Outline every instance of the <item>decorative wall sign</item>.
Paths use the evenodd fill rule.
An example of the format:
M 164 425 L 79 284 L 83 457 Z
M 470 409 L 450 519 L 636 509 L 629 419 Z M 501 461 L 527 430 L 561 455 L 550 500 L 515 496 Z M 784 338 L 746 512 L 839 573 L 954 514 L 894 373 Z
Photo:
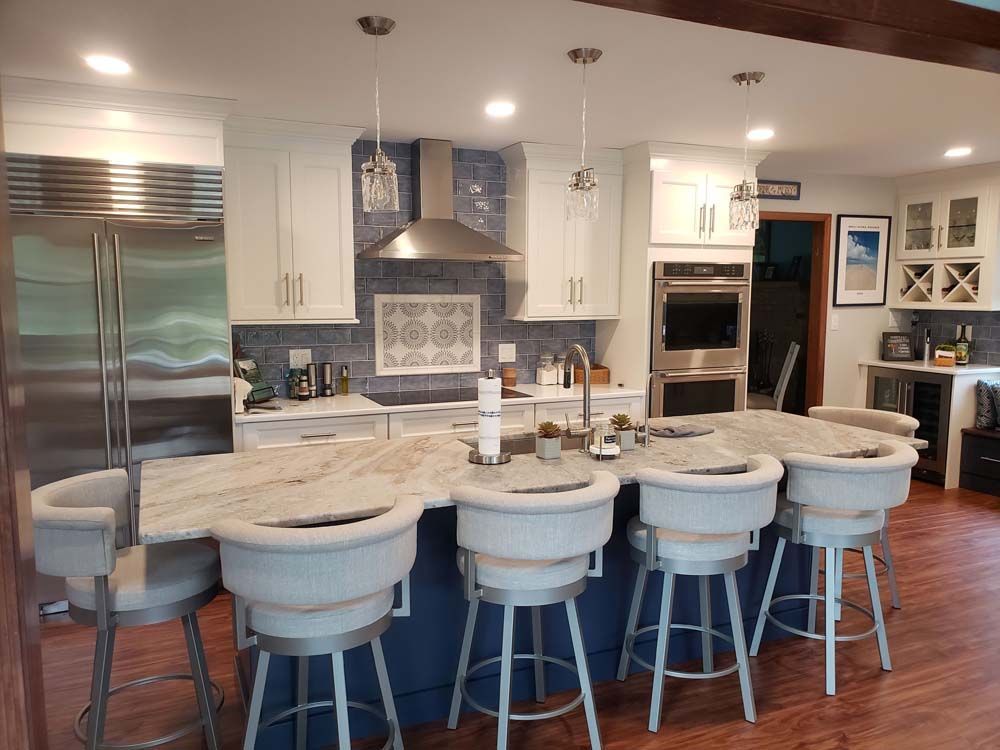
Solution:
M 904 332 L 893 331 L 882 333 L 882 344 L 881 359 L 884 361 L 911 361 L 915 359 L 914 355 L 913 336 L 912 332 Z
M 789 181 L 758 179 L 758 196 L 760 199 L 775 200 L 800 200 L 801 196 L 801 182 L 795 181 Z
M 430 295 L 426 294 L 378 295 L 374 297 L 375 317 L 375 362 L 377 375 L 395 375 L 476 372 L 481 370 L 480 359 L 480 295 Z
M 837 217 L 837 244 L 835 273 L 834 306 L 873 306 L 884 305 L 886 301 L 886 285 L 891 225 L 891 216 L 841 215 Z

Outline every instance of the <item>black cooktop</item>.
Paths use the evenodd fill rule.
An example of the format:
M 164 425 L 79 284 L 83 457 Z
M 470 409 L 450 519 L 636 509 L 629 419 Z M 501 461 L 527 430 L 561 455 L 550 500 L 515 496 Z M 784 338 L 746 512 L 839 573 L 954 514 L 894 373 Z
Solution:
M 423 390 L 363 394 L 368 398 L 383 406 L 392 406 L 418 404 L 456 402 L 478 402 L 478 392 L 476 388 L 449 388 L 447 389 Z M 501 389 L 501 399 L 520 398 L 525 398 L 529 395 L 507 387 Z

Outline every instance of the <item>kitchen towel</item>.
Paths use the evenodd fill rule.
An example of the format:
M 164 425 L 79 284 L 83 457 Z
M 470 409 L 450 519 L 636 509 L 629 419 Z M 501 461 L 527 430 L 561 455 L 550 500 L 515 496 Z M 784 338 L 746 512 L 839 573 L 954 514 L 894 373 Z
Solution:
M 479 427 L 478 450 L 481 455 L 488 456 L 495 456 L 500 454 L 501 408 L 501 379 L 495 378 L 479 378 L 478 383 L 478 421 Z

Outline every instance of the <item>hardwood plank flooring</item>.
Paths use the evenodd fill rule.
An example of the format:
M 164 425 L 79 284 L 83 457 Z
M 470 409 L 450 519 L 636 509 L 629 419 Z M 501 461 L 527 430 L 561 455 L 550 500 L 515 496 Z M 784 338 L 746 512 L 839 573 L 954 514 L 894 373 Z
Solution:
M 908 750 L 1000 747 L 1000 523 L 1000 498 L 963 490 L 947 490 L 914 481 L 909 502 L 893 512 L 891 532 L 903 610 L 886 609 L 893 673 L 881 672 L 874 638 L 838 644 L 838 696 L 824 696 L 822 643 L 797 638 L 763 645 L 760 656 L 751 661 L 759 717 L 756 726 L 743 721 L 737 676 L 708 681 L 666 680 L 663 728 L 657 735 L 646 732 L 651 677 L 638 673 L 624 683 L 610 682 L 597 685 L 596 698 L 604 744 L 610 750 L 674 747 L 695 748 L 904 748 Z M 50 746 L 57 749 L 77 747 L 71 727 L 76 710 L 87 700 L 95 632 L 61 618 L 45 623 L 42 630 Z M 167 684 L 113 697 L 108 722 L 108 741 L 137 741 L 173 727 L 196 713 L 193 691 L 187 684 Z M 112 685 L 157 672 L 187 672 L 185 644 L 179 622 L 141 629 L 123 629 L 117 637 Z M 200 614 L 211 674 L 226 690 L 227 702 L 222 714 L 225 748 L 241 747 L 243 716 L 233 677 L 229 600 L 222 596 Z M 437 749 L 471 750 L 495 744 L 495 720 L 466 713 L 457 731 L 449 732 L 442 721 L 404 731 L 407 750 Z M 512 725 L 509 747 L 524 750 L 589 747 L 582 709 L 565 718 Z M 864 580 L 845 581 L 846 598 L 866 602 Z M 843 630 L 865 626 L 860 617 L 845 609 Z M 191 736 L 169 746 L 180 749 L 201 748 L 201 740 Z M 860 557 L 848 555 L 848 570 L 860 570 Z M 556 706 L 564 696 L 554 695 L 549 702 Z M 727 663 L 731 656 L 720 656 L 716 662 Z

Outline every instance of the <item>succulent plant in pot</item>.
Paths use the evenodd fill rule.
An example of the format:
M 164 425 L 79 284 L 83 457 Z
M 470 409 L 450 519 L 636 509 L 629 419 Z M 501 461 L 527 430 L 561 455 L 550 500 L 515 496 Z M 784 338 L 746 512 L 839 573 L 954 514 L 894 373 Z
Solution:
M 621 450 L 626 451 L 634 450 L 635 446 L 636 429 L 629 415 L 624 413 L 612 415 L 611 424 L 618 436 L 618 442 Z
M 538 424 L 536 436 L 536 456 L 541 459 L 546 460 L 561 458 L 561 436 L 562 430 L 557 424 L 551 421 L 545 421 Z

